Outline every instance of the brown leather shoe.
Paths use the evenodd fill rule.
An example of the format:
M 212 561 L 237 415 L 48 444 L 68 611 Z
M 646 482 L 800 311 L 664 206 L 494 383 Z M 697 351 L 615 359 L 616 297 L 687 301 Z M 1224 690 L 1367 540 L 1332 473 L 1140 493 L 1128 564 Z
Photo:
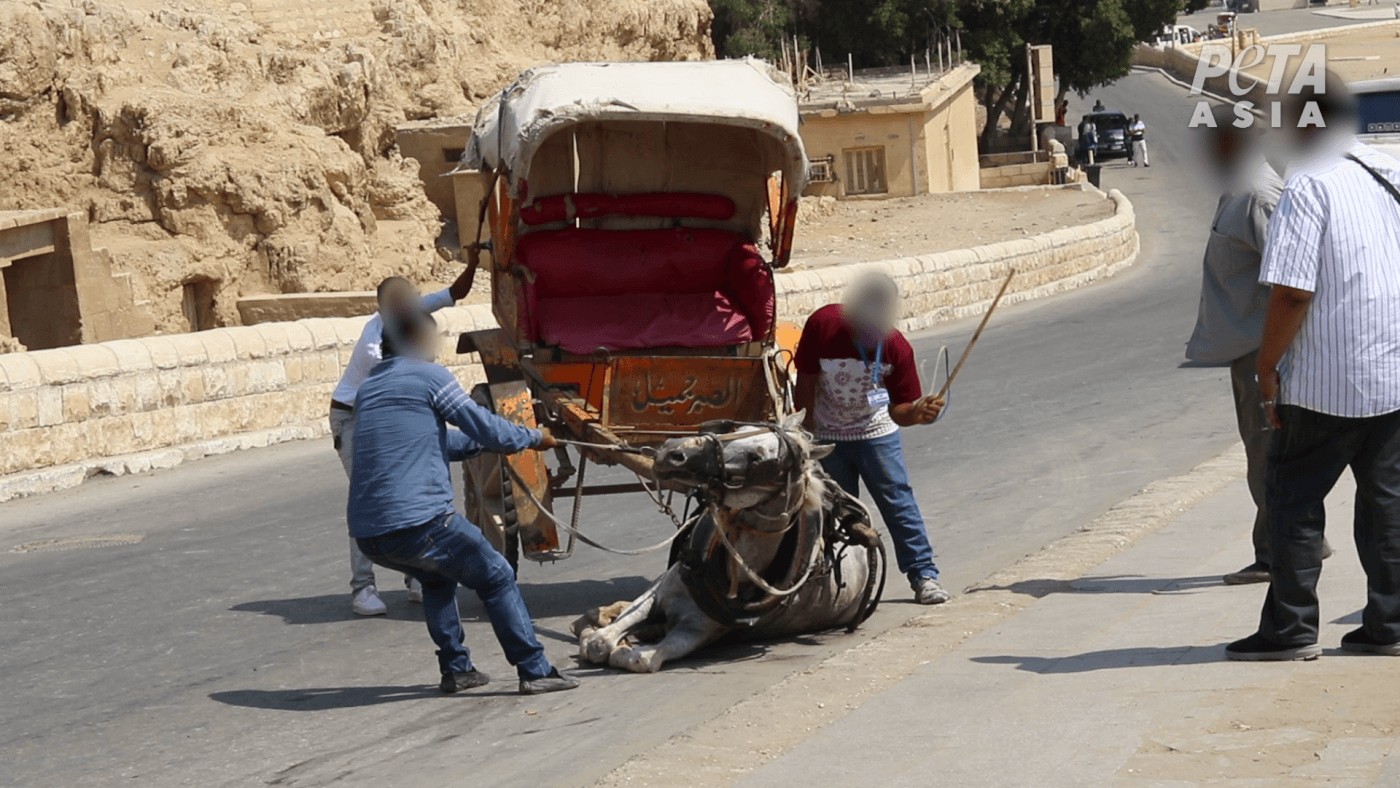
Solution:
M 1223 582 L 1228 585 L 1240 585 L 1270 582 L 1271 578 L 1268 567 L 1258 562 L 1256 562 L 1240 570 L 1223 576 Z

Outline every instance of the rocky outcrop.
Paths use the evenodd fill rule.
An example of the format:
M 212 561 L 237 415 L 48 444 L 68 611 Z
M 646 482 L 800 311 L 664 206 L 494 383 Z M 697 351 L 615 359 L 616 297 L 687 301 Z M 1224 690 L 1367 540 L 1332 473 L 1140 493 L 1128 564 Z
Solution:
M 189 330 L 181 299 L 184 284 L 216 282 L 215 311 L 219 325 L 238 325 L 237 298 L 253 294 L 367 289 L 387 274 L 402 274 L 420 280 L 451 273 L 436 256 L 439 211 L 425 198 L 413 164 L 395 150 L 393 128 L 407 120 L 465 114 L 532 64 L 553 60 L 702 58 L 711 56 L 709 6 L 702 0 L 213 0 L 59 0 L 41 3 L 0 0 L 0 210 L 63 207 L 88 212 L 95 244 L 108 248 L 115 270 L 130 273 L 134 291 L 165 332 Z

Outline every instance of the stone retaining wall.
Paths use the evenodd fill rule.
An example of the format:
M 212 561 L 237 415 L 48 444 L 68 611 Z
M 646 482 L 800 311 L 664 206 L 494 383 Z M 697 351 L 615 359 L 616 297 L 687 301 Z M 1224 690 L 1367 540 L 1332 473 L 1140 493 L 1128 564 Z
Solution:
M 328 400 L 368 317 L 314 319 L 109 342 L 33 352 L 0 355 L 0 500 L 71 486 L 92 475 L 138 472 L 237 449 L 325 435 Z M 458 333 L 496 325 L 487 306 L 447 308 L 436 315 L 445 335 L 452 337 L 442 361 L 469 387 L 482 379 L 474 356 L 457 356 L 453 351 Z
M 1132 204 L 1116 189 L 1105 197 L 1114 203 L 1114 216 L 1090 224 L 1062 229 L 1044 235 L 972 248 L 884 261 L 778 274 L 779 318 L 800 324 L 814 309 L 838 299 L 853 278 L 866 270 L 882 270 L 897 279 L 904 297 L 904 312 L 900 327 L 904 331 L 922 330 L 938 323 L 983 313 L 1012 267 L 1018 272 L 1002 302 L 1008 304 L 1034 299 L 1073 289 L 1115 273 L 1133 262 L 1140 248 Z M 1047 188 L 1087 188 L 1081 185 Z M 1024 187 L 1036 191 L 1048 187 Z
M 367 317 L 313 319 L 110 342 L 25 353 L 0 354 L 0 500 L 74 486 L 92 475 L 142 472 L 232 450 L 325 436 L 328 400 Z M 898 280 L 905 295 L 904 330 L 914 330 L 983 311 L 1011 266 L 1019 270 L 1005 303 L 1037 298 L 1086 284 L 1132 263 L 1139 248 L 1131 204 L 1114 190 L 1115 215 L 1091 225 L 1064 229 L 1047 235 L 964 250 L 879 262 L 781 273 L 777 279 L 780 319 L 800 324 L 814 309 L 838 299 L 852 277 L 866 270 L 885 270 Z M 496 325 L 487 305 L 447 308 L 436 315 L 447 337 Z M 443 361 L 468 388 L 483 378 L 474 356 L 455 355 L 455 342 L 444 343 Z

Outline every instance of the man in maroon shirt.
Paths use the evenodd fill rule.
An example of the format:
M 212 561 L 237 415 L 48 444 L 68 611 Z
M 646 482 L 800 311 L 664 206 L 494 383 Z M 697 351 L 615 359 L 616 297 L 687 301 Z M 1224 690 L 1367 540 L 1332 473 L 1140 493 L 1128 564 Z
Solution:
M 798 376 L 795 397 L 797 407 L 806 409 L 806 424 L 818 440 L 835 442 L 835 451 L 821 461 L 826 471 L 848 492 L 857 496 L 862 479 L 891 535 L 898 567 L 908 578 L 920 604 L 939 604 L 951 598 L 941 586 L 926 528 L 908 479 L 898 428 L 936 422 L 944 402 L 923 395 L 911 345 L 893 325 L 900 309 L 897 284 L 887 275 L 872 273 L 859 277 L 847 291 L 845 303 L 821 307 L 808 319 L 799 342 L 795 360 Z

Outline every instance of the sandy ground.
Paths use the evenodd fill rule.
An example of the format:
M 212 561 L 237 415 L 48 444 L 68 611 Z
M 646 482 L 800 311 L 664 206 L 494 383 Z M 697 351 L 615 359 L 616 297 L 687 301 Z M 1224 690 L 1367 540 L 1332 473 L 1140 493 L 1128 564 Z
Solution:
M 1041 234 L 1106 218 L 1112 214 L 1112 203 L 1096 192 L 1065 189 L 1037 191 L 963 192 L 881 200 L 838 200 L 826 215 L 813 215 L 796 227 L 792 267 L 817 267 L 845 263 L 882 260 L 966 248 Z
M 1326 48 L 1328 67 L 1348 82 L 1393 77 L 1400 75 L 1400 23 L 1383 27 L 1370 28 L 1319 40 Z M 1268 79 L 1274 61 L 1267 59 L 1247 72 L 1259 78 Z

